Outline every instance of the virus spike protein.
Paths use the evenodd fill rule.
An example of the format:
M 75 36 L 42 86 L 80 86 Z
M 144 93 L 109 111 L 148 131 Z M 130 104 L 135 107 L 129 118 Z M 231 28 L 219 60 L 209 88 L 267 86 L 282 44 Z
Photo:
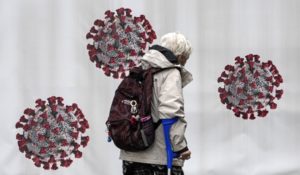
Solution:
M 132 68 L 139 65 L 140 63 L 139 57 L 143 55 L 146 48 L 147 43 L 151 44 L 156 37 L 155 31 L 153 30 L 151 25 L 149 21 L 148 21 L 143 14 L 139 17 L 132 17 L 131 13 L 131 9 L 119 8 L 115 13 L 108 10 L 104 13 L 106 15 L 104 20 L 97 19 L 86 36 L 87 39 L 91 39 L 93 42 L 93 44 L 88 44 L 87 47 L 89 55 L 91 61 L 95 63 L 97 68 L 102 68 L 105 75 L 110 76 L 112 75 L 115 78 L 123 78 L 125 74 Z M 123 69 L 119 69 L 121 65 Z
M 282 97 L 283 91 L 282 89 L 277 89 L 283 81 L 282 77 L 279 73 L 275 65 L 273 65 L 272 61 L 262 62 L 260 60 L 260 56 L 258 55 L 249 54 L 244 58 L 239 57 L 239 56 L 235 58 L 235 65 L 225 65 L 225 71 L 223 71 L 217 81 L 224 84 L 224 87 L 219 87 L 218 91 L 220 95 L 221 102 L 226 105 L 228 109 L 233 111 L 236 117 L 241 117 L 241 115 L 243 119 L 255 119 L 255 114 L 260 117 L 264 117 L 268 114 L 268 110 L 265 108 L 269 105 L 270 109 L 276 109 L 277 105 L 274 101 L 276 97 L 278 100 Z
M 63 98 L 53 96 L 47 99 L 48 103 L 40 99 L 36 100 L 36 108 L 34 109 L 29 108 L 25 109 L 24 113 L 16 124 L 16 128 L 23 129 L 22 133 L 17 133 L 16 138 L 18 141 L 19 150 L 23 153 L 25 152 L 25 157 L 32 160 L 37 167 L 42 167 L 47 170 L 50 169 L 54 170 L 58 169 L 58 165 L 65 167 L 69 167 L 72 162 L 72 153 L 76 159 L 82 157 L 82 152 L 78 150 L 80 146 L 86 147 L 90 137 L 84 135 L 85 131 L 90 127 L 82 112 L 75 103 L 71 106 L 65 106 L 63 103 Z

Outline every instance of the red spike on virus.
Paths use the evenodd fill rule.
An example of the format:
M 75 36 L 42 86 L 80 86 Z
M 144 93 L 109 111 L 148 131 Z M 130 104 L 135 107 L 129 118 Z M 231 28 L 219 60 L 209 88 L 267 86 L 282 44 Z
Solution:
M 97 19 L 86 36 L 87 39 L 92 40 L 92 44 L 87 44 L 87 49 L 89 50 L 89 54 L 90 60 L 96 64 L 96 67 L 103 69 L 105 75 L 109 76 L 113 76 L 115 78 L 124 78 L 124 73 L 128 73 L 131 68 L 140 65 L 140 57 L 143 56 L 147 43 L 152 43 L 155 38 L 156 40 L 156 35 L 151 25 L 144 15 L 142 15 L 139 17 L 132 17 L 130 9 L 122 8 L 118 8 L 115 13 L 108 10 L 104 13 L 106 15 L 104 20 Z M 121 65 L 124 69 L 119 69 Z
M 42 167 L 47 170 L 50 169 L 54 170 L 58 169 L 58 166 L 68 167 L 72 162 L 72 158 L 80 158 L 83 154 L 79 150 L 79 146 L 86 147 L 90 137 L 84 135 L 85 131 L 89 128 L 88 122 L 85 118 L 80 108 L 79 109 L 76 103 L 71 106 L 65 106 L 63 103 L 63 98 L 53 96 L 47 99 L 48 103 L 40 99 L 36 100 L 36 106 L 34 109 L 28 108 L 24 111 L 24 115 L 21 116 L 19 121 L 16 123 L 16 127 L 23 131 L 21 133 L 17 133 L 16 138 L 18 141 L 19 150 L 23 153 L 25 153 L 25 157 L 32 160 L 37 167 Z
M 279 100 L 283 94 L 283 90 L 278 88 L 283 81 L 282 77 L 279 73 L 275 65 L 271 61 L 263 62 L 260 61 L 260 56 L 258 55 L 248 54 L 250 55 L 245 56 L 245 59 L 240 57 L 239 56 L 235 58 L 235 65 L 229 65 L 225 66 L 225 71 L 223 71 L 217 81 L 224 84 L 224 87 L 219 87 L 218 91 L 220 95 L 221 102 L 227 106 L 227 108 L 233 111 L 236 117 L 241 117 L 244 119 L 255 119 L 255 117 L 264 117 L 268 114 L 267 105 L 271 109 L 277 109 L 277 104 L 273 101 L 277 98 Z

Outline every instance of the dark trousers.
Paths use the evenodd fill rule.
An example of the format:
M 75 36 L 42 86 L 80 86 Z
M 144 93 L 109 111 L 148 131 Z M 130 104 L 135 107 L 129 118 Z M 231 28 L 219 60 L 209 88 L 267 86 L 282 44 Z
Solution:
M 123 175 L 167 175 L 167 166 L 162 165 L 158 165 L 141 163 L 125 161 L 123 161 Z M 172 175 L 184 175 L 184 173 L 181 166 L 173 166 L 171 172 Z

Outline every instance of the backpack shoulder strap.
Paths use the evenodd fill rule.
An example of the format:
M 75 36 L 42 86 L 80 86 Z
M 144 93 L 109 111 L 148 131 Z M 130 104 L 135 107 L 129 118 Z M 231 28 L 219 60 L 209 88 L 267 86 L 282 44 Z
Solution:
M 176 69 L 180 71 L 181 71 L 180 67 L 179 67 L 173 66 L 175 67 L 161 68 L 151 68 L 152 70 L 151 69 L 152 74 L 154 74 L 167 70 L 172 69 Z

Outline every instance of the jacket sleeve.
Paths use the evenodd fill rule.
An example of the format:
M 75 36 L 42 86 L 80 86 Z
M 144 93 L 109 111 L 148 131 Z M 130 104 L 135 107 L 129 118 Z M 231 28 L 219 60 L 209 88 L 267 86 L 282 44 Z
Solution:
M 182 89 L 182 85 L 181 76 L 179 70 L 175 69 L 165 70 L 167 71 L 162 72 L 163 76 L 163 80 L 158 95 L 158 110 L 160 119 L 166 119 L 175 117 L 179 118 L 177 122 L 172 126 L 170 133 L 170 137 L 174 153 L 175 151 L 180 153 L 188 150 L 186 140 L 184 134 L 186 129 L 187 123 L 184 117 L 184 102 Z

